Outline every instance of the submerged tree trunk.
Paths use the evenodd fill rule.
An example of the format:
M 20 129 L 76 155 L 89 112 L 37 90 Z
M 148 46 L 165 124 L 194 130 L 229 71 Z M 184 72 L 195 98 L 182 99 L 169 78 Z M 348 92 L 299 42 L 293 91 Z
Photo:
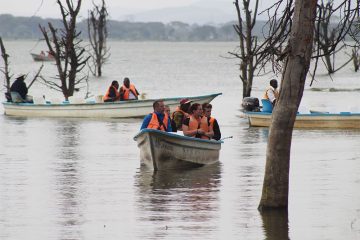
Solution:
M 1 56 L 4 62 L 4 66 L 1 72 L 3 72 L 5 81 L 6 92 L 9 93 L 10 93 L 10 78 L 9 66 L 9 62 L 8 60 L 9 56 L 6 52 L 6 49 L 4 45 L 1 36 L 0 39 L 0 44 L 1 52 Z
M 288 208 L 288 202 L 289 182 L 290 156 L 292 133 L 297 111 L 300 104 L 304 89 L 305 81 L 309 68 L 312 51 L 314 32 L 314 28 L 316 13 L 317 0 L 295 0 L 294 14 L 290 37 L 287 48 L 288 53 L 284 69 L 280 90 L 280 96 L 273 113 L 270 129 L 266 157 L 266 166 L 261 200 L 259 206 L 259 210 L 275 208 Z

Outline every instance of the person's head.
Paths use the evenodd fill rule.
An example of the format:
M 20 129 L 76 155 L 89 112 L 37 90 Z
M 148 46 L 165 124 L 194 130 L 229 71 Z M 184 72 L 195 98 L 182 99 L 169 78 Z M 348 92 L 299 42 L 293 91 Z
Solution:
M 111 85 L 117 89 L 119 88 L 119 84 L 118 81 L 114 80 L 114 82 L 113 80 Z
M 201 116 L 203 111 L 202 112 L 202 107 L 199 103 L 195 103 L 191 105 L 189 111 L 189 113 L 195 117 L 199 117 Z
M 125 77 L 123 81 L 123 83 L 128 89 L 130 86 L 130 79 L 127 77 Z
M 189 110 L 190 104 L 191 106 L 191 101 L 187 98 L 183 98 L 185 99 L 181 99 L 180 104 L 180 109 L 185 112 L 188 112 Z
M 206 117 L 210 117 L 211 116 L 212 106 L 210 103 L 206 103 L 202 104 L 203 113 Z
M 169 105 L 165 105 L 164 107 L 165 111 L 164 109 L 165 113 L 169 114 L 167 115 L 170 116 L 170 109 Z
M 278 86 L 278 83 L 276 79 L 271 79 L 270 82 L 270 86 L 272 86 L 275 90 Z
M 153 106 L 154 112 L 163 113 L 164 113 L 165 109 L 164 100 L 160 99 L 155 101 L 154 100 Z

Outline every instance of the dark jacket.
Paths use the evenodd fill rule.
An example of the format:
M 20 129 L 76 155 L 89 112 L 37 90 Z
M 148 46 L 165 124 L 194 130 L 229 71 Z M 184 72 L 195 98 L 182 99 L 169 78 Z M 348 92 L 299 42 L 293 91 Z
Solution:
M 25 99 L 28 92 L 28 88 L 27 88 L 26 84 L 23 79 L 17 79 L 17 81 L 16 79 L 12 85 L 11 84 L 10 91 L 14 92 L 18 92 L 23 99 Z

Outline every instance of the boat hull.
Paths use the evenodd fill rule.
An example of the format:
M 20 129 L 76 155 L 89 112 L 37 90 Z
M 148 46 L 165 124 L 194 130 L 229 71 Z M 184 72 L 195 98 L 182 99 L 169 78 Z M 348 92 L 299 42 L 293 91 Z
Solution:
M 61 104 L 43 104 L 21 103 L 15 103 L 3 102 L 5 115 L 14 116 L 41 117 L 62 117 L 85 118 L 119 118 L 138 117 L 142 117 L 152 112 L 153 112 L 153 103 L 156 99 L 148 99 L 146 100 L 138 100 L 103 103 L 97 103 L 93 102 L 91 103 L 71 104 L 67 103 Z M 221 93 L 216 94 L 206 95 L 201 96 L 187 97 L 192 101 L 199 103 L 211 102 L 216 96 L 221 95 Z M 165 104 L 169 105 L 171 110 L 174 111 L 179 104 L 179 101 L 184 97 L 177 97 L 175 98 L 164 98 Z
M 135 136 L 134 139 L 137 143 L 140 150 L 140 160 L 142 165 L 154 170 L 179 169 L 203 166 L 206 165 L 213 164 L 219 161 L 219 157 L 222 141 L 208 140 L 197 139 L 191 137 L 181 136 L 174 133 L 169 133 L 151 129 L 143 129 L 140 133 Z
M 295 128 L 315 128 L 324 129 L 328 128 L 329 129 L 333 128 L 342 129 L 360 129 L 360 113 L 351 113 L 345 112 L 347 113 L 339 113 L 335 114 L 329 113 L 323 113 L 301 114 L 297 114 L 296 119 L 294 125 Z M 271 113 L 253 112 L 246 112 L 249 121 L 249 125 L 255 127 L 269 127 L 271 123 Z
M 38 54 L 31 53 L 31 55 L 34 61 L 55 61 L 54 57 L 51 57 Z

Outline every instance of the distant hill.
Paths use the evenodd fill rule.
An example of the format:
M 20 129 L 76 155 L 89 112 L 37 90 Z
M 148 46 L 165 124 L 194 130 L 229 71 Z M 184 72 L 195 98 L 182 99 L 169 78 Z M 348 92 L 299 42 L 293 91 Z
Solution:
M 224 2 L 214 1 L 201 1 L 194 4 L 183 7 L 178 7 L 158 9 L 154 10 L 146 11 L 134 14 L 127 15 L 123 15 L 117 18 L 118 20 L 137 21 L 144 22 L 155 21 L 167 23 L 174 21 L 178 21 L 190 24 L 198 24 L 202 25 L 207 24 L 217 25 L 226 23 L 232 21 L 236 20 L 236 10 L 231 0 L 226 5 Z
M 109 20 L 108 25 L 109 39 L 115 39 L 127 41 L 237 41 L 238 37 L 233 28 L 233 22 L 229 22 L 222 24 L 214 25 L 206 24 L 202 25 L 194 24 L 189 24 L 178 21 L 173 21 L 168 23 L 156 22 L 143 22 L 121 21 Z M 5 39 L 38 39 L 43 38 L 39 28 L 39 24 L 47 27 L 49 21 L 57 28 L 61 28 L 62 26 L 60 19 L 45 19 L 38 17 L 15 17 L 9 14 L 2 14 L 0 17 L 0 36 Z M 78 23 L 78 28 L 82 33 L 82 38 L 86 39 L 88 37 L 87 32 L 87 24 L 86 19 Z M 254 35 L 262 36 L 261 31 L 265 23 L 260 21 L 256 25 Z

